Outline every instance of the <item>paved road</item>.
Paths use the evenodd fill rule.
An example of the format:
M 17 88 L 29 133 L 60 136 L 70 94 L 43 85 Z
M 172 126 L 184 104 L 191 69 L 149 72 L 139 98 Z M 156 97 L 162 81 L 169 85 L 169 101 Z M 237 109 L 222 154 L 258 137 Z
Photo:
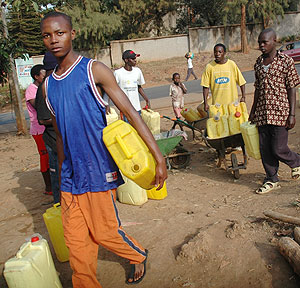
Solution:
M 164 86 L 160 86 L 149 88 L 144 89 L 147 95 L 150 99 L 154 99 L 166 97 L 168 96 L 169 90 L 170 85 L 162 85 Z M 191 80 L 193 81 L 184 82 L 186 86 L 189 93 L 202 93 L 202 86 L 200 86 L 200 80 Z M 254 71 L 247 71 L 242 73 L 247 83 L 254 83 Z M 296 64 L 296 69 L 297 69 L 299 76 L 300 74 L 300 64 Z
M 4 113 L 0 114 L 0 133 L 3 133 L 12 131 L 16 131 L 15 118 L 15 116 L 13 112 L 9 112 L 11 113 Z M 161 98 L 168 97 L 169 89 L 170 85 L 165 85 L 161 86 L 154 87 L 148 88 L 146 88 L 145 91 L 147 95 L 150 99 L 156 99 Z M 200 80 L 192 80 L 185 83 L 189 93 L 202 93 L 202 88 L 200 85 Z M 247 71 L 242 73 L 248 84 L 249 83 L 253 83 L 254 81 L 254 71 Z M 300 64 L 296 64 L 296 68 L 298 72 L 299 75 L 300 73 Z M 28 121 L 30 119 L 29 118 L 27 110 L 25 110 L 25 116 Z

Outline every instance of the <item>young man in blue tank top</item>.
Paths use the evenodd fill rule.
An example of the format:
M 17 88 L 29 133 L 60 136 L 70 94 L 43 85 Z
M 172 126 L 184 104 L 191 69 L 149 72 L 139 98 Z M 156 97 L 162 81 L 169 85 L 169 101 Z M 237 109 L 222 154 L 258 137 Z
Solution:
M 155 184 L 161 189 L 167 177 L 165 161 L 151 133 L 126 96 L 118 86 L 111 70 L 102 63 L 85 58 L 74 52 L 72 48 L 72 41 L 75 36 L 70 16 L 57 12 L 51 12 L 42 19 L 41 26 L 42 35 L 45 46 L 57 59 L 58 63 L 57 69 L 46 79 L 43 89 L 48 107 L 52 113 L 53 124 L 57 135 L 57 149 L 60 169 L 61 185 L 61 198 L 62 216 L 65 240 L 70 252 L 70 264 L 73 270 L 72 281 L 74 287 L 101 287 L 96 277 L 98 248 L 99 244 L 120 256 L 130 260 L 131 268 L 127 283 L 132 284 L 140 282 L 146 274 L 146 267 L 147 251 L 137 241 L 126 234 L 121 225 L 115 203 L 115 190 L 123 182 L 118 169 L 103 143 L 102 136 L 103 129 L 106 125 L 105 109 L 106 103 L 99 92 L 102 88 L 118 108 L 129 120 L 151 151 L 157 163 Z

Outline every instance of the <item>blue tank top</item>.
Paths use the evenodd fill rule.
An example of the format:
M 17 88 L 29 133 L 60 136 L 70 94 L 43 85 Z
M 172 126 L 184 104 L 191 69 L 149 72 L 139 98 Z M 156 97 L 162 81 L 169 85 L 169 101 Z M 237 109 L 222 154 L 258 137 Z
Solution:
M 56 75 L 55 71 L 45 80 L 46 102 L 51 112 L 55 115 L 58 128 L 62 136 L 63 142 L 63 146 L 65 158 L 62 165 L 61 176 L 61 190 L 67 192 L 74 194 L 82 194 L 88 192 L 92 192 L 105 191 L 116 188 L 124 182 L 117 167 L 102 140 L 103 128 L 107 126 L 105 111 L 105 106 L 107 103 L 103 100 L 96 87 L 92 72 L 92 66 L 93 60 L 79 56 L 73 64 L 66 72 L 61 75 Z

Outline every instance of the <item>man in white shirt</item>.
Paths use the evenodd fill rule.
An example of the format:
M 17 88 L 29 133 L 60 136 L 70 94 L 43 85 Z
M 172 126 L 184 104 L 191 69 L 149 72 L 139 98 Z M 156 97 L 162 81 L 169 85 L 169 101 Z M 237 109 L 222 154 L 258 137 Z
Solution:
M 127 50 L 123 52 L 122 58 L 126 64 L 122 68 L 115 70 L 114 74 L 117 82 L 119 86 L 127 96 L 135 109 L 141 114 L 141 107 L 139 97 L 139 93 L 144 99 L 149 109 L 150 107 L 150 102 L 144 91 L 142 87 L 145 83 L 145 81 L 142 72 L 136 65 L 136 58 L 140 56 L 140 54 L 136 54 L 133 50 Z M 124 115 L 123 118 L 124 121 L 128 122 L 128 120 Z

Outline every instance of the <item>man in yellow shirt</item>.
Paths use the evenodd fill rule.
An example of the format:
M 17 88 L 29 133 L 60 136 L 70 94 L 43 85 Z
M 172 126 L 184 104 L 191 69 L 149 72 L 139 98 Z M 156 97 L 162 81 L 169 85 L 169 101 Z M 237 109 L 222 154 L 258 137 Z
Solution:
M 239 85 L 241 90 L 242 96 L 239 102 L 245 102 L 245 86 L 246 82 L 235 62 L 229 59 L 225 58 L 226 54 L 226 48 L 224 44 L 219 43 L 214 46 L 214 54 L 215 60 L 208 63 L 203 73 L 201 80 L 201 84 L 203 87 L 203 91 L 204 107 L 207 112 L 209 108 L 207 101 L 209 91 L 209 87 L 211 89 L 212 97 L 212 104 L 230 104 L 238 100 L 237 84 Z

